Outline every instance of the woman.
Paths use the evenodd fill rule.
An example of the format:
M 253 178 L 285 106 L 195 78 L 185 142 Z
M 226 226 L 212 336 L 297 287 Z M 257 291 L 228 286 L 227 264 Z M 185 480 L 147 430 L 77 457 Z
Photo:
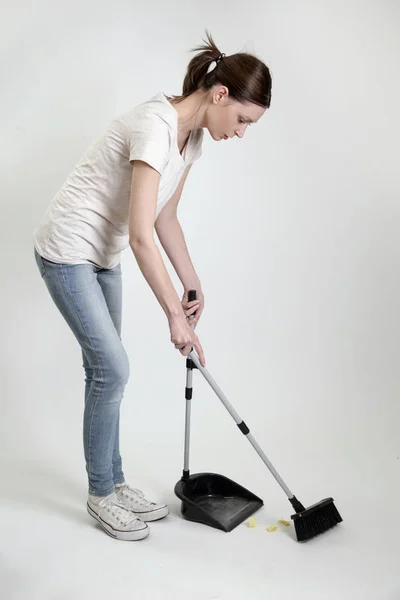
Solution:
M 184 357 L 194 348 L 205 366 L 204 352 L 194 330 L 204 309 L 204 298 L 199 279 L 192 264 L 177 216 L 177 206 L 192 164 L 200 157 L 204 128 L 216 142 L 236 136 L 242 138 L 249 124 L 258 121 L 270 104 L 271 76 L 267 66 L 254 56 L 244 53 L 227 56 L 221 53 L 208 33 L 205 45 L 195 48 L 198 52 L 189 63 L 181 96 L 167 97 L 163 92 L 135 107 L 112 122 L 103 137 L 91 146 L 78 163 L 52 201 L 34 235 L 35 256 L 38 267 L 52 298 L 80 344 L 86 377 L 83 435 L 88 487 L 87 510 L 113 538 L 125 540 L 144 539 L 149 533 L 147 522 L 165 517 L 169 511 L 168 506 L 149 501 L 141 491 L 125 483 L 119 447 L 119 409 L 129 374 L 128 358 L 121 341 L 121 251 L 130 246 L 141 270 L 167 317 L 172 342 Z M 179 300 L 154 239 L 154 229 L 183 286 L 183 298 Z M 189 289 L 197 290 L 197 300 L 188 303 Z

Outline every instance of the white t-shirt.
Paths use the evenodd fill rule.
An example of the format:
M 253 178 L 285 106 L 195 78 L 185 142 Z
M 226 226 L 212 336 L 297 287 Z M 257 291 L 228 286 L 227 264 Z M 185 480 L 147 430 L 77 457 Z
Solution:
M 114 268 L 120 261 L 120 254 L 129 244 L 129 210 L 132 167 L 131 161 L 138 160 L 145 161 L 161 174 L 157 202 L 157 215 L 174 193 L 186 167 L 196 161 L 202 154 L 203 129 L 192 130 L 181 156 L 178 146 L 178 114 L 164 93 L 160 92 L 149 100 L 135 107 L 112 122 L 104 135 L 90 147 L 77 164 L 49 205 L 39 225 L 33 234 L 35 248 L 44 258 L 57 263 L 77 264 L 88 263 L 104 268 Z

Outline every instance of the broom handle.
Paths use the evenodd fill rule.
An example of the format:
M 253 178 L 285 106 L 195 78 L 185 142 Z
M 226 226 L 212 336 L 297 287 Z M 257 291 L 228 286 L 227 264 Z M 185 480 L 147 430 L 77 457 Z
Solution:
M 293 499 L 294 495 L 282 479 L 257 442 L 251 434 L 249 429 L 245 423 L 234 409 L 224 394 L 210 374 L 201 364 L 197 354 L 192 350 L 188 356 L 193 362 L 212 388 L 219 398 L 234 420 L 241 431 L 247 438 L 270 471 L 289 499 Z

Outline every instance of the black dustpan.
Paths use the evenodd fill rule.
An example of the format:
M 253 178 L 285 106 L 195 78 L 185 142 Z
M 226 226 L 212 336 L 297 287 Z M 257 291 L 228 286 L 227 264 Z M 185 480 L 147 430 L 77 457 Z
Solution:
M 187 373 L 185 394 L 186 400 L 185 437 L 184 468 L 181 480 L 176 483 L 174 491 L 176 495 L 181 501 L 181 513 L 185 519 L 201 523 L 229 532 L 263 506 L 263 501 L 257 496 L 237 483 L 222 475 L 213 473 L 201 473 L 189 475 L 190 420 L 192 389 L 192 373 L 197 367 L 190 357 L 186 361 Z M 189 301 L 195 300 L 195 292 L 189 292 Z
M 263 501 L 253 493 L 223 475 L 211 473 L 190 474 L 186 479 L 184 474 L 182 478 L 175 486 L 175 494 L 182 500 L 181 509 L 182 515 L 185 519 L 205 524 L 227 532 L 231 531 L 256 511 L 263 506 Z

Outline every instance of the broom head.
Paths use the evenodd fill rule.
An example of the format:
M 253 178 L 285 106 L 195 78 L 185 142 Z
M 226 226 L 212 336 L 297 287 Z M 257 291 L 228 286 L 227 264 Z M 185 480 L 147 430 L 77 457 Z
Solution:
M 294 522 L 297 539 L 300 543 L 311 539 L 318 535 L 323 533 L 332 528 L 343 520 L 334 504 L 333 498 L 327 498 L 305 509 L 300 505 L 303 509 L 290 517 Z

